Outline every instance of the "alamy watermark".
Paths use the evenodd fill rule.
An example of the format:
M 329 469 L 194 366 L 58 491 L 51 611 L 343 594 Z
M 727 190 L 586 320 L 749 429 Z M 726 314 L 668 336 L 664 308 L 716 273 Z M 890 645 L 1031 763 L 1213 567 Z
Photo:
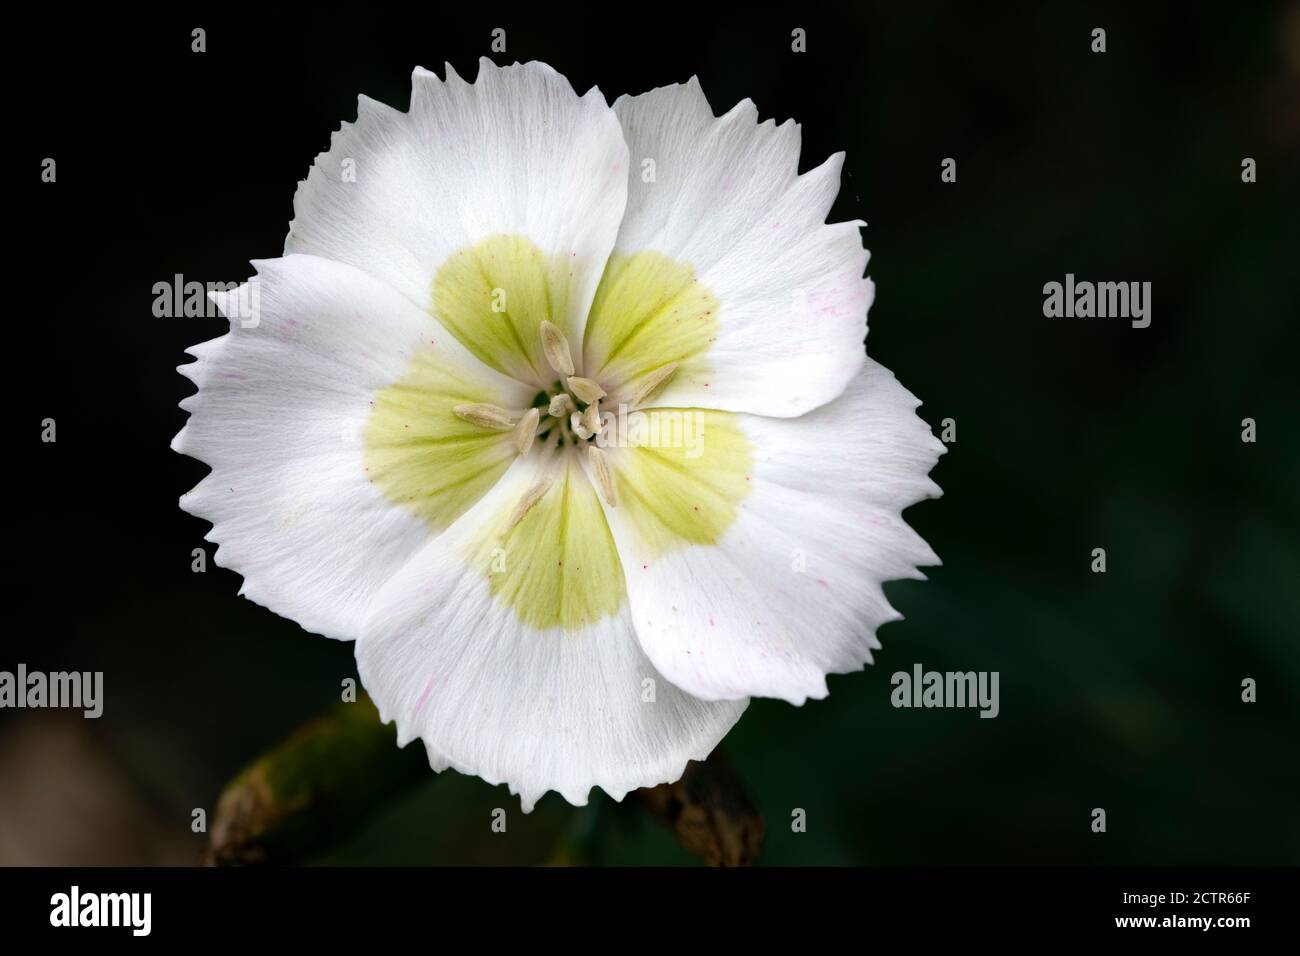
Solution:
M 1049 281 L 1043 287 L 1043 313 L 1045 317 L 1086 318 L 1128 318 L 1133 328 L 1147 328 L 1151 323 L 1151 282 L 1108 282 L 1076 281 L 1073 273 L 1066 273 L 1065 282 Z
M 616 413 L 604 410 L 600 414 L 601 429 L 593 435 L 597 447 L 617 447 L 684 448 L 686 459 L 695 459 L 703 454 L 705 419 L 703 411 L 690 409 L 657 409 L 630 411 L 628 405 L 620 404 Z
M 891 704 L 896 708 L 980 708 L 980 718 L 996 718 L 1000 712 L 999 693 L 999 671 L 981 671 L 951 672 L 925 671 L 920 663 L 915 663 L 911 672 L 897 671 L 891 677 Z
M 28 671 L 25 664 L 19 663 L 16 672 L 0 671 L 0 708 L 62 708 L 81 709 L 85 718 L 96 719 L 103 714 L 103 672 L 52 672 Z
M 113 893 L 83 892 L 79 886 L 73 884 L 68 893 L 56 893 L 51 898 L 50 926 L 55 927 L 89 927 L 93 928 L 114 927 L 131 928 L 133 936 L 150 936 L 152 894 L 147 892 Z
M 153 314 L 160 318 L 214 318 L 224 316 L 233 322 L 237 320 L 242 328 L 256 328 L 260 323 L 260 284 L 258 278 L 254 277 L 244 282 L 201 282 L 187 279 L 179 273 L 170 281 L 158 281 L 153 286 Z M 220 298 L 222 305 L 218 308 L 215 298 Z

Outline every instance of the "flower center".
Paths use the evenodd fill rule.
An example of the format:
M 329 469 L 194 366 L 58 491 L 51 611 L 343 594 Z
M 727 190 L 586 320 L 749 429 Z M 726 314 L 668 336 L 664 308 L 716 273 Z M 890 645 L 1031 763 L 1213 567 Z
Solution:
M 568 341 L 561 330 L 549 320 L 542 320 L 537 332 L 547 363 L 559 377 L 550 388 L 538 393 L 531 406 L 515 421 L 508 410 L 494 405 L 477 403 L 460 404 L 453 407 L 454 414 L 465 421 L 489 429 L 512 429 L 514 445 L 520 455 L 526 455 L 539 437 L 551 448 L 566 446 L 584 447 L 594 478 L 602 496 L 610 507 L 616 506 L 616 492 L 612 469 L 603 450 L 593 441 L 610 423 L 602 417 L 601 402 L 609 394 L 598 381 L 575 374 L 576 369 Z M 668 362 L 643 375 L 631 397 L 631 405 L 638 408 L 658 394 L 674 375 L 678 367 L 677 362 Z M 549 488 L 540 485 L 524 499 L 527 503 L 539 500 Z M 518 514 L 521 520 L 530 504 Z
M 661 408 L 660 396 L 683 384 L 708 390 L 712 374 L 707 355 L 718 331 L 719 300 L 697 280 L 692 267 L 656 252 L 615 253 L 605 266 L 583 326 L 568 305 L 588 266 L 566 254 L 545 254 L 521 236 L 493 236 L 452 255 L 435 278 L 432 310 L 440 326 L 486 368 L 481 375 L 438 340 L 416 350 L 404 375 L 374 395 L 363 437 L 366 476 L 383 496 L 423 518 L 440 533 L 488 495 L 493 499 L 459 532 L 466 559 L 481 572 L 493 594 L 532 627 L 578 630 L 617 612 L 626 600 L 623 571 L 603 507 L 643 548 L 644 561 L 686 546 L 715 544 L 732 524 L 750 488 L 751 447 L 734 414 L 693 407 L 679 396 Z

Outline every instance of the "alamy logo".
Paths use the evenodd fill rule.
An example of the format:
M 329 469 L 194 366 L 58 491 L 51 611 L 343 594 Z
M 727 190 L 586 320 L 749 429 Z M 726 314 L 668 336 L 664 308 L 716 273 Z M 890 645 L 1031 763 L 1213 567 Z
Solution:
M 999 672 L 948 672 L 924 671 L 921 663 L 916 663 L 911 672 L 897 671 L 892 676 L 891 704 L 896 708 L 953 708 L 980 707 L 980 718 L 996 718 L 999 713 Z
M 0 671 L 0 708 L 65 708 L 82 709 L 85 718 L 98 719 L 103 713 L 103 672 L 55 672 L 47 674 L 39 671 L 28 671 L 25 664 L 19 663 L 16 672 Z
M 1151 282 L 1106 282 L 1076 281 L 1073 273 L 1067 273 L 1064 284 L 1052 280 L 1043 286 L 1043 313 L 1045 317 L 1088 318 L 1106 318 L 1110 317 L 1129 318 L 1133 328 L 1147 328 L 1151 323 Z
M 696 459 L 703 454 L 705 419 L 702 411 L 657 409 L 629 411 L 627 404 L 619 404 L 617 413 L 600 411 L 601 428 L 594 434 L 597 447 L 644 447 L 660 449 L 684 449 L 686 459 Z
M 153 287 L 153 314 L 160 318 L 225 317 L 233 322 L 237 320 L 242 328 L 256 328 L 260 323 L 260 282 L 257 276 L 243 282 L 212 282 L 186 281 L 182 274 L 175 274 L 171 282 L 163 281 L 156 282 Z
M 81 893 L 78 886 L 73 885 L 68 893 L 56 893 L 51 898 L 50 925 L 56 927 L 131 927 L 134 936 L 148 936 L 151 931 L 151 893 Z

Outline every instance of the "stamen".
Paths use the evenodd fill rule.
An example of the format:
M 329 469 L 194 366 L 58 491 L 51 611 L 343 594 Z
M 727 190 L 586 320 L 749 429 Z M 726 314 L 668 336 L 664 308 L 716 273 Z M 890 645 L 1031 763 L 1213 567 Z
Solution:
M 546 358 L 553 369 L 561 375 L 566 377 L 574 375 L 575 369 L 568 340 L 557 326 L 547 320 L 542 320 L 540 328 L 540 338 Z
M 582 424 L 592 435 L 599 434 L 601 427 L 599 405 L 598 401 L 590 404 L 583 413 L 581 419 Z
M 523 496 L 512 515 L 508 530 L 512 529 L 520 523 L 531 508 L 535 505 L 545 496 L 552 486 L 553 482 L 550 478 L 545 478 Z
M 605 452 L 595 445 L 591 445 L 588 449 L 588 457 L 598 486 L 603 498 L 610 507 L 614 507 L 616 503 L 614 475 Z
M 552 397 L 549 403 L 548 410 L 549 415 L 556 417 L 563 417 L 575 411 L 576 407 L 568 393 L 563 392 Z
M 607 396 L 605 390 L 595 381 L 585 378 L 570 375 L 567 380 L 569 388 L 577 398 L 585 404 L 589 404 Z
M 662 389 L 674 376 L 678 368 L 678 363 L 669 363 L 656 370 L 647 377 L 635 394 L 631 404 L 635 407 L 640 406 L 659 393 Z
M 484 403 L 459 404 L 452 408 L 456 416 L 470 423 L 483 427 L 503 430 L 510 429 L 515 424 L 508 411 L 495 405 Z
M 515 427 L 513 438 L 519 455 L 526 455 L 532 445 L 537 432 L 540 418 L 540 410 L 535 407 L 528 410 Z
M 585 426 L 581 413 L 575 412 L 570 417 L 570 426 L 574 433 L 581 439 L 586 440 L 591 438 L 595 434 Z

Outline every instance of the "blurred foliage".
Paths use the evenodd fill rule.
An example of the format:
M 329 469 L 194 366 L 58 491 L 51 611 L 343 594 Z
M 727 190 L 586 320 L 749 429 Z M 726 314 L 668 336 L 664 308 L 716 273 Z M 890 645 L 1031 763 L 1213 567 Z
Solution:
M 380 723 L 378 711 L 369 697 L 363 694 L 353 700 L 340 701 L 332 710 L 298 729 L 289 738 L 252 762 L 223 789 L 211 825 L 211 840 L 205 859 L 215 865 L 238 865 L 297 862 L 335 843 L 366 820 L 389 799 L 426 775 L 427 762 L 420 748 L 397 748 L 394 729 Z

